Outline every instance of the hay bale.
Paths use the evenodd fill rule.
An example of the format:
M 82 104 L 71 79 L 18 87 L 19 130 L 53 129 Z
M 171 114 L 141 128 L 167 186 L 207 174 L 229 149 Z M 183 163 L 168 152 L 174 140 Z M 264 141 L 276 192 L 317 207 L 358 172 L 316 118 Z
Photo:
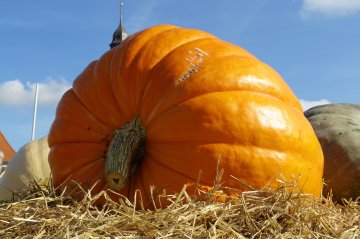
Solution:
M 192 197 L 188 195 L 185 186 L 181 192 L 175 195 L 160 195 L 153 198 L 154 202 L 163 196 L 172 203 L 167 208 L 158 208 L 152 211 L 134 207 L 139 202 L 131 202 L 124 197 L 118 202 L 112 201 L 105 192 L 92 196 L 89 192 L 83 191 L 84 196 L 82 201 L 78 202 L 67 196 L 55 195 L 54 191 L 51 186 L 40 186 L 33 183 L 32 189 L 18 201 L 0 203 L 0 238 L 150 238 L 339 238 L 343 239 L 360 237 L 360 205 L 358 201 L 349 201 L 341 205 L 336 204 L 329 198 L 316 198 L 310 195 L 292 193 L 287 184 L 275 190 L 271 189 L 256 190 L 239 193 L 236 197 L 231 197 L 225 202 L 221 203 L 217 200 L 221 186 L 215 185 L 212 191 L 199 191 L 197 196 Z M 95 201 L 104 196 L 107 202 L 103 209 L 93 206 Z M 141 192 L 137 192 L 137 200 L 141 200 Z

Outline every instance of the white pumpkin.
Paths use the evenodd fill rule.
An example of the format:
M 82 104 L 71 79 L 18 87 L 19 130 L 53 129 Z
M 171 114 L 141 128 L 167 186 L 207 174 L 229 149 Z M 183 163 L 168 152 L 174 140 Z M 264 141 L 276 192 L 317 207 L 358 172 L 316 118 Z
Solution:
M 50 177 L 50 169 L 48 161 L 49 148 L 46 135 L 40 139 L 32 141 L 28 143 L 21 147 L 18 151 L 10 160 L 5 171 L 0 179 L 0 200 L 6 201 L 11 200 L 14 192 L 17 192 L 28 189 L 29 183 L 36 181 L 37 182 L 47 182 Z

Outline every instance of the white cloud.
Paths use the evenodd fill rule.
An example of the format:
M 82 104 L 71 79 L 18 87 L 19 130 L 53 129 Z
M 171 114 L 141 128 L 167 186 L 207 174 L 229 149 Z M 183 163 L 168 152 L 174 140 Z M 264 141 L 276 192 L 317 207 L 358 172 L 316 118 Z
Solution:
M 28 82 L 24 83 L 17 79 L 0 83 L 0 106 L 27 106 L 32 105 L 34 101 L 34 97 L 35 93 L 36 83 L 32 83 Z M 39 88 L 38 101 L 39 105 L 46 105 L 48 106 L 57 104 L 63 93 L 71 87 L 71 84 L 61 77 L 59 79 L 55 79 L 49 76 L 45 81 L 39 83 Z
M 307 17 L 317 14 L 328 16 L 343 16 L 353 14 L 360 12 L 360 0 L 304 0 L 302 6 L 300 13 L 301 16 L 306 18 Z
M 328 104 L 331 103 L 327 100 L 325 99 L 321 99 L 316 101 L 300 100 L 300 102 L 302 106 L 304 111 L 305 111 L 315 106 L 320 105 Z

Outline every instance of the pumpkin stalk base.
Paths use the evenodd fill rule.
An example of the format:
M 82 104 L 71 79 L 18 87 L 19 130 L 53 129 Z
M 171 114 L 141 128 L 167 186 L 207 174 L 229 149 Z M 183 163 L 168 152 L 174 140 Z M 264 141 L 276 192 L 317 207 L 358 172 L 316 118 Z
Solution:
M 126 184 L 131 177 L 135 172 L 143 157 L 145 153 L 145 128 L 142 126 L 139 115 L 134 118 L 134 119 L 128 122 L 120 129 L 116 129 L 113 139 L 110 144 L 106 156 L 105 167 L 105 171 L 106 181 L 110 189 L 117 190 L 121 190 Z

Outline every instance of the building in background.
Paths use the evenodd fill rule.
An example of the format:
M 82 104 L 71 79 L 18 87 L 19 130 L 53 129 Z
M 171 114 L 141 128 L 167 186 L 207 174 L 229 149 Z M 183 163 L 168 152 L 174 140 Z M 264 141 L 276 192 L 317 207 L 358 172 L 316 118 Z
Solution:
M 0 130 L 0 150 L 4 156 L 3 160 L 6 162 L 10 160 L 16 152 L 15 151 L 8 142 L 5 137 Z

